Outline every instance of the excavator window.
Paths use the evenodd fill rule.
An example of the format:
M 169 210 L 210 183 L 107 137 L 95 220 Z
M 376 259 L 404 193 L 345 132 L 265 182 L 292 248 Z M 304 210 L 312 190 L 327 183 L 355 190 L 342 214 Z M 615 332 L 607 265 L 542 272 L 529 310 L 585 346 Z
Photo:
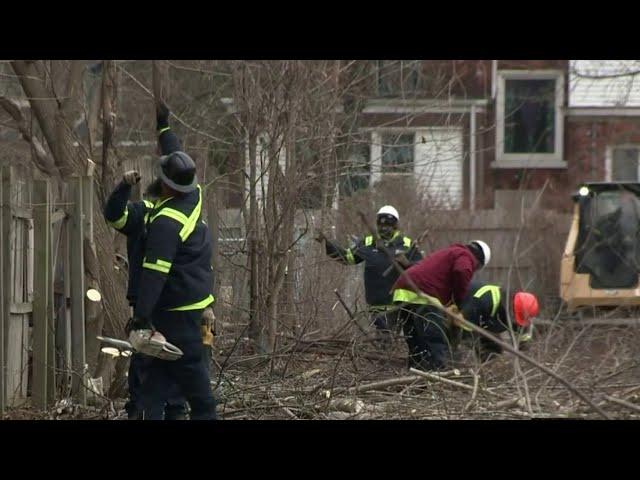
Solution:
M 580 220 L 578 237 L 575 250 L 576 260 L 576 273 L 590 273 L 590 287 L 601 289 L 630 288 L 638 287 L 638 278 L 640 263 L 639 235 L 640 231 L 640 200 L 637 193 L 631 189 L 615 188 L 592 190 L 590 195 L 579 198 Z

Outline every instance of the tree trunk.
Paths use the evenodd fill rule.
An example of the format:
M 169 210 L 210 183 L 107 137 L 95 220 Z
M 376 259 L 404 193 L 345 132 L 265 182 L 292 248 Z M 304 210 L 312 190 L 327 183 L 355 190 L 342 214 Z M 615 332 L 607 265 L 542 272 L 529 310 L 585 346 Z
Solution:
M 77 138 L 72 130 L 74 112 L 78 111 L 76 99 L 82 77 L 83 66 L 81 62 L 75 61 L 71 62 L 68 79 L 62 100 L 46 87 L 43 61 L 15 61 L 11 64 L 30 103 L 31 108 L 63 179 L 68 179 L 71 174 L 83 174 L 89 165 L 88 158 L 89 149 Z M 113 269 L 114 253 L 112 235 L 101 215 L 95 215 L 93 219 L 94 231 L 97 248 L 90 244 L 84 250 L 87 280 L 87 287 L 92 287 L 101 292 L 106 312 L 106 329 L 108 333 L 121 332 L 127 317 L 124 283 L 121 279 L 117 279 L 117 272 Z M 89 341 L 88 360 L 95 368 L 96 352 L 97 347 L 92 342 L 97 334 L 102 333 L 98 311 L 93 310 L 95 304 L 87 313 L 87 328 L 86 337 Z M 98 185 L 94 192 L 94 196 L 112 186 Z M 99 197 L 93 199 L 101 210 L 102 203 Z M 77 140 L 78 146 L 73 145 Z

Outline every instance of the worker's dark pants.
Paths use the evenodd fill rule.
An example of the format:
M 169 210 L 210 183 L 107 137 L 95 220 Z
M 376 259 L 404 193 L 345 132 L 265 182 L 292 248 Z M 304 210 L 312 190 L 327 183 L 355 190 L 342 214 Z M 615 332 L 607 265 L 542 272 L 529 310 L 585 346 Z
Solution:
M 182 350 L 183 355 L 179 360 L 171 361 L 152 358 L 143 383 L 143 402 L 146 410 L 165 396 L 167 391 L 173 383 L 177 384 L 181 393 L 187 400 L 191 408 L 191 420 L 210 420 L 215 419 L 215 401 L 211 390 L 209 377 L 204 358 L 205 354 L 200 329 L 202 310 L 194 310 L 182 312 L 160 312 L 152 316 L 152 321 L 156 329 L 164 335 L 168 341 Z M 157 419 L 157 412 L 154 412 L 150 419 Z
M 399 327 L 399 322 L 398 318 L 399 312 L 397 309 L 389 310 L 383 310 L 375 307 L 371 309 L 370 323 L 376 328 L 378 338 L 376 344 L 383 349 L 390 349 L 393 345 L 393 334 L 398 333 Z
M 142 384 L 145 378 L 146 369 L 148 368 L 151 361 L 150 357 L 139 354 L 133 354 L 130 360 L 128 376 L 129 396 L 129 400 L 125 406 L 129 419 L 143 419 L 143 413 L 144 409 L 142 393 Z M 153 417 L 158 419 L 162 419 L 163 415 L 165 420 L 174 420 L 184 418 L 186 411 L 186 399 L 180 395 L 177 385 L 173 384 L 168 389 L 164 396 L 156 402 L 150 405 L 144 415 L 145 418 Z
M 394 331 L 398 326 L 398 316 L 399 312 L 397 309 L 389 310 L 380 310 L 372 309 L 371 317 L 371 321 L 374 326 L 379 330 L 386 331 Z
M 501 354 L 503 350 L 500 346 L 491 340 L 481 337 L 473 333 L 469 332 L 464 335 L 465 336 L 471 337 L 474 350 L 481 360 L 485 360 L 492 354 Z M 490 317 L 487 319 L 484 318 L 480 321 L 474 321 L 474 319 L 469 319 L 474 323 L 497 336 L 509 329 L 506 325 L 495 318 Z M 524 332 L 520 327 L 514 324 L 513 326 L 516 336 Z
M 434 307 L 427 305 L 407 304 L 401 309 L 400 318 L 403 323 L 403 329 L 409 351 L 409 366 L 426 370 L 440 370 L 445 369 L 450 359 L 450 350 L 445 321 L 442 314 Z

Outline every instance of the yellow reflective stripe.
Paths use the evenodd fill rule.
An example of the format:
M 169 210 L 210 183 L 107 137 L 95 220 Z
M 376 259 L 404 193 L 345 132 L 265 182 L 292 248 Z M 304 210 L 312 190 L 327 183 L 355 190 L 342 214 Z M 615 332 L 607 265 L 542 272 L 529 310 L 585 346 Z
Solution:
M 155 204 L 154 203 L 154 208 L 159 208 L 165 203 L 173 198 L 174 197 L 168 197 L 168 198 L 161 200 L 157 200 Z
M 143 220 L 145 225 L 148 223 L 150 212 L 153 208 L 154 207 L 154 203 L 150 201 L 146 200 L 143 200 L 144 204 L 147 209 L 147 210 L 144 216 L 144 220 Z
M 170 268 L 155 264 L 146 262 L 143 263 L 143 268 L 145 268 L 158 271 L 162 273 L 168 274 L 170 270 Z
M 160 134 L 161 134 L 166 131 L 170 130 L 170 127 L 166 127 L 161 129 L 157 132 Z
M 345 254 L 347 262 L 350 264 L 355 264 L 355 258 L 352 252 L 351 253 L 351 249 L 347 249 Z
M 197 221 L 200 216 L 202 207 L 202 193 L 201 188 L 198 184 L 199 199 L 197 204 L 189 217 L 187 217 L 184 213 L 169 207 L 165 207 L 151 217 L 150 222 L 153 222 L 157 217 L 162 215 L 167 216 L 177 221 L 183 225 L 179 233 L 180 238 L 184 242 L 194 230 L 197 224 Z
M 397 230 L 396 230 L 389 241 L 393 241 L 394 239 L 400 235 L 400 232 Z
M 168 274 L 171 268 L 172 263 L 159 259 L 157 259 L 155 263 L 146 262 L 146 257 L 143 262 L 143 268 L 147 268 L 153 270 L 159 271 L 163 273 Z
M 210 293 L 205 299 L 195 303 L 175 308 L 169 309 L 169 311 L 184 311 L 204 309 L 210 305 L 215 301 L 214 297 Z
M 493 305 L 492 304 L 491 317 L 495 316 L 497 310 L 500 303 L 500 287 L 493 285 L 485 285 L 479 289 L 474 295 L 475 298 L 481 298 L 485 293 L 489 292 L 491 293 Z
M 198 202 L 196 206 L 189 217 L 187 223 L 183 227 L 180 233 L 182 240 L 185 241 L 194 230 L 197 224 L 197 221 L 200 216 L 202 205 L 202 193 L 201 188 L 198 184 L 198 191 L 199 195 Z
M 404 238 L 403 236 L 403 241 L 404 247 L 409 248 L 411 245 L 411 240 L 410 238 L 405 236 Z
M 365 246 L 369 246 L 373 244 L 373 236 L 370 235 L 365 237 Z
M 163 215 L 172 218 L 177 221 L 183 225 L 188 222 L 188 218 L 184 214 L 177 210 L 167 207 L 166 207 L 161 210 L 151 217 L 150 222 L 152 222 L 158 217 Z
M 425 294 L 424 293 L 420 295 L 410 290 L 404 289 L 395 289 L 393 296 L 393 302 L 403 302 L 415 304 L 436 305 L 442 307 L 442 303 L 435 297 Z
M 110 225 L 117 229 L 120 229 L 124 227 L 127 221 L 128 215 L 128 207 L 125 207 L 125 211 L 123 215 L 117 220 L 113 222 L 109 222 Z

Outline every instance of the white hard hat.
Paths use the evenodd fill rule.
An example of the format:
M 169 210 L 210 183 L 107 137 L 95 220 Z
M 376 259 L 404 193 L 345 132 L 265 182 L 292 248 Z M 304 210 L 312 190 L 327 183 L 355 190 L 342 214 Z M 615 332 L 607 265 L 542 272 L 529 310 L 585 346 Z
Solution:
M 399 215 L 397 211 L 394 207 L 389 205 L 386 205 L 379 209 L 379 210 L 376 215 L 384 215 L 382 214 L 390 215 L 394 217 L 399 221 Z
M 483 241 L 479 240 L 474 240 L 470 243 L 473 243 L 477 245 L 481 249 L 483 253 L 484 259 L 482 266 L 482 267 L 486 266 L 489 262 L 491 257 L 491 250 L 487 243 Z

